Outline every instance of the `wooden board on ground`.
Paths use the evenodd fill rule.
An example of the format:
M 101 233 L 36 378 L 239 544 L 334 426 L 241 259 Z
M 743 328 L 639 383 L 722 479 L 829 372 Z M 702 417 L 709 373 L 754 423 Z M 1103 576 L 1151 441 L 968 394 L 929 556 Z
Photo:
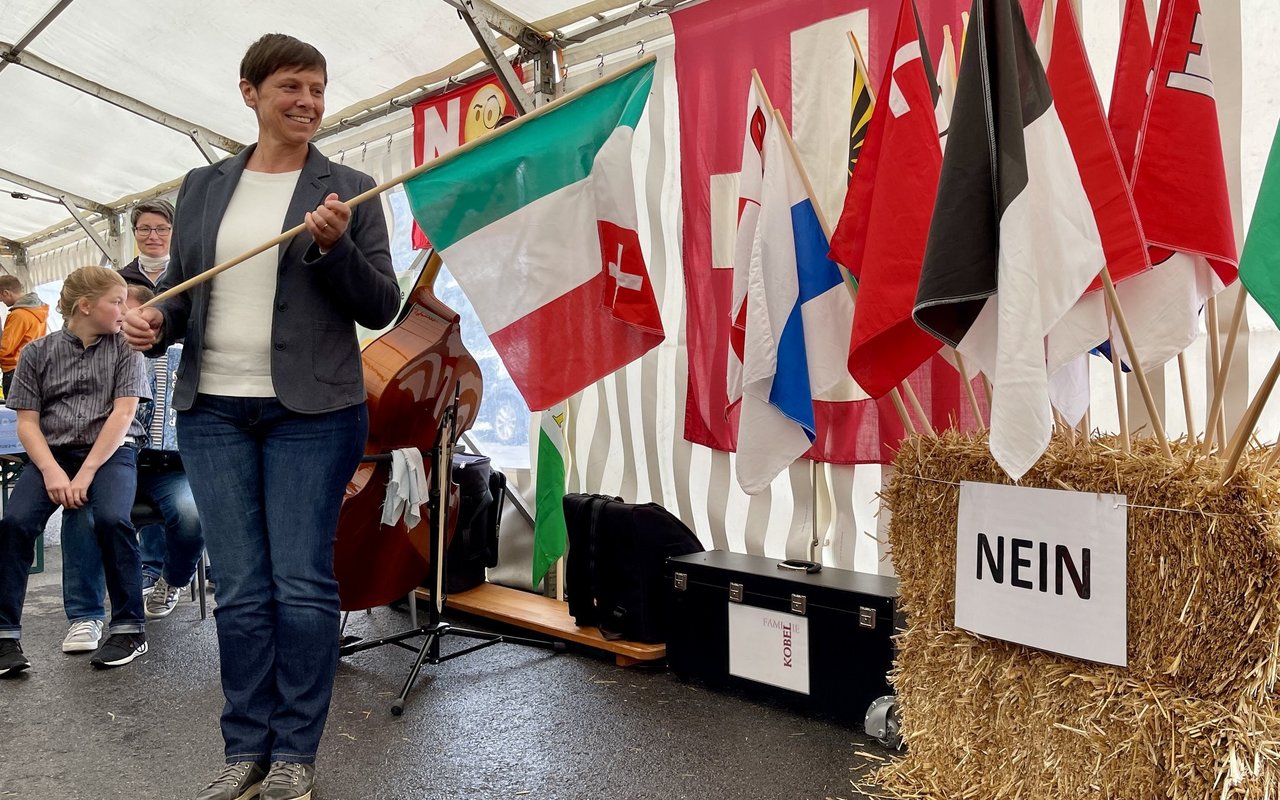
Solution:
M 606 640 L 595 627 L 578 627 L 569 612 L 567 603 L 532 593 L 488 583 L 484 583 L 474 589 L 449 595 L 446 602 L 447 609 L 479 616 L 540 633 L 544 635 L 614 653 L 618 666 L 630 666 L 638 663 L 666 658 L 665 644 L 649 644 L 619 640 Z M 431 592 L 419 588 L 418 596 L 429 601 Z

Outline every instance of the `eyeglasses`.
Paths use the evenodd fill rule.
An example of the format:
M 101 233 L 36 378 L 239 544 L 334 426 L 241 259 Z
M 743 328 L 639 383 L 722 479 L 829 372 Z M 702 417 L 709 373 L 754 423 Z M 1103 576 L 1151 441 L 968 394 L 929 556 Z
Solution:
M 162 236 L 168 236 L 172 231 L 172 226 L 160 226 L 156 227 L 144 226 L 134 227 L 134 231 L 137 236 L 144 238 L 155 232 Z

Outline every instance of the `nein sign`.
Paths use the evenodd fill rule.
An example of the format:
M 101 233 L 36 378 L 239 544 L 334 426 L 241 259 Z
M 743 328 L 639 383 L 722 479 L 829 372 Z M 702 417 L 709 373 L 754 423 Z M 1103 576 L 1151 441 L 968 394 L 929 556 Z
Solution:
M 1127 661 L 1126 599 L 1127 507 L 1124 496 L 962 482 L 958 515 L 955 625 L 973 632 L 1079 658 L 1124 666 Z

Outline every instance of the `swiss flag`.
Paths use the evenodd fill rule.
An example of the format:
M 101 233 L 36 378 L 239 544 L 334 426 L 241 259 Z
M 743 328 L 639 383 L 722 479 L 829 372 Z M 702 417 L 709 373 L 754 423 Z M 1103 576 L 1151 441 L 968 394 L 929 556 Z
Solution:
M 637 232 L 607 221 L 599 221 L 598 226 L 604 275 L 603 304 L 610 309 L 614 318 L 642 330 L 650 331 L 659 335 L 663 334 L 659 308 L 645 264 Z
M 850 345 L 849 371 L 871 397 L 883 397 L 942 347 L 940 341 L 917 327 L 912 314 L 943 158 L 935 111 L 936 83 L 921 40 L 913 0 L 902 1 L 888 69 L 882 80 L 873 117 L 831 245 L 830 258 L 848 267 L 860 280 Z

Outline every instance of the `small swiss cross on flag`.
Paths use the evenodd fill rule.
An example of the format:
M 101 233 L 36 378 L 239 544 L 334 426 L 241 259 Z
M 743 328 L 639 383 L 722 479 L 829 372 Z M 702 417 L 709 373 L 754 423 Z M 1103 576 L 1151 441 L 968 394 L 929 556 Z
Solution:
M 659 310 L 648 274 L 637 232 L 606 221 L 599 221 L 598 226 L 602 264 L 605 278 L 602 304 L 611 310 L 612 315 L 621 322 L 659 334 L 663 332 Z

